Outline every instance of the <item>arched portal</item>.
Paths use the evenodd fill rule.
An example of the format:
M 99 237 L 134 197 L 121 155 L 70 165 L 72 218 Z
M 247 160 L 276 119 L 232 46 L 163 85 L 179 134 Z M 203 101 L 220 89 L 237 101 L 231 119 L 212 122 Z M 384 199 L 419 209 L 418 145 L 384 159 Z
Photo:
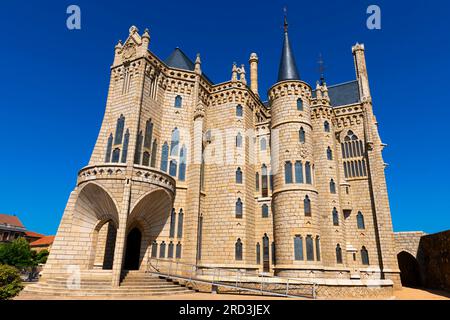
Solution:
M 108 270 L 112 270 L 113 263 L 117 231 L 117 229 L 113 221 L 109 219 L 109 221 L 99 223 L 97 227 L 94 232 L 93 246 L 93 250 L 95 250 L 95 256 L 94 261 L 93 268 L 98 269 Z
M 140 263 L 140 256 L 142 236 L 141 231 L 135 226 L 128 234 L 126 242 L 125 258 L 124 263 L 124 270 L 138 270 Z
M 401 281 L 403 286 L 410 287 L 421 287 L 421 281 L 419 265 L 415 257 L 406 251 L 402 251 L 397 255 L 399 267 L 401 272 L 400 277 L 401 275 Z

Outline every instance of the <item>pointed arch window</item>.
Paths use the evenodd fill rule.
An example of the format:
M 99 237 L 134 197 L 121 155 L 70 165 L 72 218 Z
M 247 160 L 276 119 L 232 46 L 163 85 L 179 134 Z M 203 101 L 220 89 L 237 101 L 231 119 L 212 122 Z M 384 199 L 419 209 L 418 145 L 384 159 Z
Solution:
M 293 183 L 292 176 L 292 163 L 289 161 L 288 160 L 285 164 L 285 182 L 286 184 L 290 184 Z
M 119 162 L 120 154 L 120 148 L 115 148 L 113 151 L 112 157 L 112 161 L 110 162 L 117 163 Z
M 310 162 L 306 162 L 305 165 L 305 176 L 306 184 L 312 184 L 312 182 L 311 167 Z
M 242 260 L 243 254 L 243 246 L 240 238 L 238 238 L 235 244 L 235 260 L 240 261 Z
M 154 139 L 152 148 L 151 152 L 152 150 L 151 157 L 151 162 L 150 166 L 154 168 L 156 168 L 156 163 L 157 147 L 157 143 L 156 139 Z
M 301 161 L 296 161 L 295 164 L 295 179 L 296 183 L 304 183 L 303 172 L 303 166 Z
M 267 204 L 263 204 L 262 209 L 262 218 L 268 218 L 269 214 L 269 208 Z
M 149 152 L 145 151 L 143 154 L 142 161 L 142 165 L 145 166 L 149 166 L 150 162 L 150 156 Z
M 261 138 L 260 143 L 260 149 L 261 151 L 265 151 L 267 148 L 267 142 L 266 138 L 262 137 L 264 138 Z
M 174 128 L 172 132 L 171 138 L 170 155 L 170 156 L 175 157 L 178 155 L 179 149 L 179 143 L 180 135 L 179 130 L 178 128 Z
M 240 132 L 239 132 L 236 137 L 236 147 L 240 148 L 241 146 L 242 148 L 242 136 Z
M 339 226 L 339 216 L 338 212 L 336 208 L 333 208 L 332 215 L 333 225 L 335 226 Z
M 331 147 L 328 147 L 327 150 L 327 160 L 333 160 L 333 153 Z
M 115 137 L 114 144 L 117 145 L 122 143 L 123 134 L 124 130 L 125 120 L 125 118 L 122 113 L 117 121 Z
M 261 252 L 260 243 L 257 243 L 256 246 L 256 263 L 258 266 L 261 262 Z
M 306 141 L 306 135 L 305 131 L 303 127 L 301 127 L 299 131 L 299 139 L 300 143 L 305 143 Z
M 173 258 L 174 250 L 174 245 L 172 241 L 171 240 L 168 246 L 168 258 L 172 258 L 171 259 Z
M 308 217 L 310 217 L 312 216 L 311 203 L 311 202 L 308 195 L 306 195 L 304 201 L 304 215 Z
M 149 119 L 146 123 L 145 135 L 144 144 L 144 148 L 148 148 L 149 149 L 151 147 L 153 131 L 153 123 Z
M 325 121 L 324 124 L 324 131 L 326 132 L 330 132 L 330 125 L 328 121 Z
M 297 101 L 297 110 L 300 111 L 304 111 L 303 104 L 303 102 L 301 98 L 298 98 Z
M 157 253 L 158 245 L 156 241 L 157 240 L 153 240 L 152 245 L 151 256 L 152 258 L 156 258 L 157 257 Z
M 172 238 L 175 236 L 176 217 L 176 214 L 175 209 L 172 209 L 170 217 L 170 228 L 169 237 Z
M 179 167 L 178 180 L 183 181 L 185 181 L 186 173 L 186 156 L 187 150 L 185 146 L 183 145 L 180 151 L 180 163 Z
M 358 229 L 365 229 L 365 225 L 364 218 L 363 214 L 360 212 L 358 212 L 357 217 L 357 225 Z
M 243 107 L 241 105 L 237 105 L 236 108 L 236 116 L 239 117 L 243 117 Z
M 112 147 L 113 140 L 113 136 L 111 133 L 108 139 L 106 152 L 105 159 L 105 163 L 109 163 L 111 159 Z
M 297 261 L 304 260 L 303 247 L 303 240 L 301 236 L 300 235 L 296 235 L 294 239 L 294 259 Z
M 179 95 L 178 94 L 175 98 L 174 107 L 177 108 L 181 108 L 182 106 L 182 100 L 183 100 L 181 96 Z
M 267 167 L 264 163 L 261 168 L 262 178 L 262 197 L 268 197 L 268 180 Z
M 159 258 L 165 258 L 166 244 L 163 240 L 160 245 L 160 251 Z
M 334 180 L 335 179 L 331 179 L 330 182 L 330 193 L 332 194 L 336 194 L 336 186 Z
M 167 142 L 165 142 L 162 147 L 161 158 L 161 167 L 160 165 L 161 171 L 167 172 L 168 163 L 169 149 Z
M 361 249 L 361 260 L 363 265 L 367 265 L 371 264 L 369 262 L 369 258 L 368 251 L 364 245 Z
M 342 254 L 342 250 L 340 244 L 337 244 L 336 249 L 336 262 L 337 264 L 341 264 L 343 263 Z
M 312 236 L 313 235 L 307 235 L 306 238 L 306 249 L 307 261 L 314 261 L 314 242 Z
M 243 175 L 242 171 L 240 167 L 238 167 L 235 174 L 235 178 L 236 184 L 242 184 L 243 182 Z
M 176 160 L 172 160 L 170 161 L 169 170 L 169 175 L 173 177 L 176 177 L 177 173 L 177 162 Z
M 260 173 L 256 172 L 255 177 L 255 181 L 256 191 L 259 192 L 259 178 L 260 180 L 259 175 L 259 174 Z
M 243 214 L 243 204 L 240 198 L 238 198 L 235 205 L 235 214 L 236 218 L 242 218 Z
M 183 234 L 183 224 L 184 216 L 183 209 L 180 209 L 180 211 L 178 215 L 178 223 L 177 234 L 177 238 L 182 238 Z
M 140 164 L 141 162 L 141 153 L 143 138 L 142 132 L 141 130 L 137 136 L 136 143 L 136 147 L 134 157 L 134 163 L 136 164 Z
M 315 239 L 316 255 L 316 261 L 320 261 L 321 259 L 320 241 L 320 237 L 318 236 L 317 235 Z
M 181 242 L 178 242 L 176 246 L 176 259 L 180 259 L 181 257 L 182 246 Z

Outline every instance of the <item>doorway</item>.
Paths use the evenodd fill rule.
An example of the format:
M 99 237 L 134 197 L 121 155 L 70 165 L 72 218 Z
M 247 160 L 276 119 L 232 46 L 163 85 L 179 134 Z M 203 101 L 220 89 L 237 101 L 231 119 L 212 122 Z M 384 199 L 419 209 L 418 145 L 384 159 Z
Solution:
M 142 235 L 138 228 L 133 228 L 129 233 L 127 237 L 126 244 L 125 258 L 124 265 L 124 270 L 139 270 L 140 260 L 141 243 Z

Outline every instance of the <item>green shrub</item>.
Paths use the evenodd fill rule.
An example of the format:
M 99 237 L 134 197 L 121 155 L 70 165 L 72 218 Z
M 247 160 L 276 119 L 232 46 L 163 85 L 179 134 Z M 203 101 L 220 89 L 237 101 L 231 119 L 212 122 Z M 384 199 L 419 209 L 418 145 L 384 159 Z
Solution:
M 0 265 L 0 300 L 7 300 L 12 298 L 19 294 L 19 293 L 23 288 L 19 272 L 16 268 L 6 265 Z
M 32 255 L 29 244 L 24 238 L 19 238 L 10 243 L 5 243 L 0 245 L 0 264 L 4 264 L 17 267 L 28 267 L 33 266 L 34 262 L 33 263 Z

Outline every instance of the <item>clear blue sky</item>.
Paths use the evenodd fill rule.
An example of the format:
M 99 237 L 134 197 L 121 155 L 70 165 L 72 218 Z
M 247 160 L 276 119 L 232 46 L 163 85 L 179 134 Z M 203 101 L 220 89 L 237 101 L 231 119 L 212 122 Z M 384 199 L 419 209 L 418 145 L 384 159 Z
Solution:
M 106 101 L 110 67 L 117 41 L 126 39 L 129 27 L 134 24 L 142 31 L 148 26 L 151 34 L 151 50 L 164 59 L 178 45 L 193 59 L 198 51 L 202 54 L 203 69 L 214 82 L 229 80 L 232 62 L 247 63 L 250 52 L 257 52 L 260 58 L 260 91 L 265 93 L 276 79 L 282 40 L 282 7 L 286 4 L 289 10 L 290 36 L 302 78 L 313 85 L 317 79 L 317 62 L 319 51 L 323 54 L 327 67 L 326 74 L 328 85 L 355 79 L 351 47 L 356 41 L 365 43 L 374 107 L 383 141 L 388 144 L 383 156 L 389 165 L 386 171 L 394 226 L 396 231 L 423 230 L 430 233 L 450 229 L 449 149 L 450 87 L 449 82 L 450 60 L 450 6 L 448 1 L 365 1 L 361 0 L 305 1 L 296 0 L 272 1 L 267 4 L 262 1 L 86 1 L 3 1 L 0 5 L 0 24 L 2 47 L 0 54 L 2 76 L 0 82 L 1 109 L 3 116 L 0 127 L 2 142 L 0 162 L 0 213 L 17 214 L 28 228 L 43 233 L 55 233 L 70 192 L 75 186 L 77 171 L 87 164 L 99 130 Z M 82 31 L 69 31 L 66 27 L 66 7 L 71 4 L 80 5 L 82 12 Z M 380 5 L 382 12 L 382 31 L 371 31 L 366 28 L 366 8 L 371 4 Z

